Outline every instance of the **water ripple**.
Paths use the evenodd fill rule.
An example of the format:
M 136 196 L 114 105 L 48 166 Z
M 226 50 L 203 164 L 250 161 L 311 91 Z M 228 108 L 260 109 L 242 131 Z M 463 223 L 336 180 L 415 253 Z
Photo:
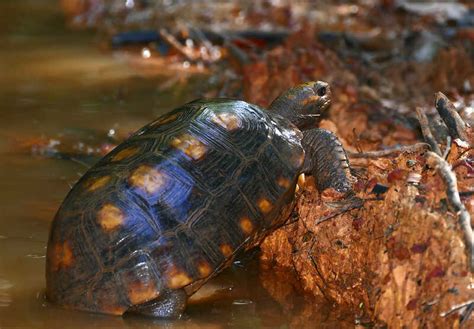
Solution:
M 10 305 L 12 301 L 11 295 L 10 294 L 9 289 L 13 287 L 13 284 L 8 281 L 4 279 L 0 278 L 0 307 L 6 307 Z
M 27 258 L 40 259 L 46 258 L 46 255 L 42 254 L 27 254 L 26 256 Z

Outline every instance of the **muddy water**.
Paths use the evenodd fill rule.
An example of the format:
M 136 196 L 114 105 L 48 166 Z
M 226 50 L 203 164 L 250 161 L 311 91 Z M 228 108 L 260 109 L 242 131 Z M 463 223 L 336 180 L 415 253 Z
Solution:
M 72 31 L 66 28 L 55 0 L 1 0 L 0 5 L 0 120 L 0 328 L 19 327 L 62 328 L 119 327 L 214 328 L 232 327 L 239 328 L 289 327 L 290 318 L 259 284 L 257 266 L 234 266 L 205 288 L 201 300 L 190 305 L 184 319 L 176 321 L 158 321 L 136 317 L 114 317 L 63 310 L 44 301 L 44 273 L 45 251 L 49 224 L 58 206 L 72 184 L 86 168 L 78 162 L 33 154 L 28 146 L 43 137 L 59 140 L 66 137 L 87 140 L 88 134 L 106 134 L 111 129 L 124 133 L 134 130 L 171 108 L 198 96 L 186 88 L 163 92 L 157 88 L 165 78 L 150 78 L 137 73 L 116 56 L 99 50 L 93 33 Z M 310 328 L 315 323 L 307 323 Z

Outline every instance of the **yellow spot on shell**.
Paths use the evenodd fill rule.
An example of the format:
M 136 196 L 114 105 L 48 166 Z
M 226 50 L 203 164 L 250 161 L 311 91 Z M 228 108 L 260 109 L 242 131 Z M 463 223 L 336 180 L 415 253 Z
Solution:
M 62 243 L 55 244 L 52 250 L 52 255 L 51 259 L 52 265 L 52 270 L 55 271 L 66 268 L 70 267 L 74 262 L 73 253 L 70 244 L 66 241 Z
M 225 257 L 230 257 L 232 255 L 233 251 L 232 247 L 228 244 L 222 244 L 220 247 L 220 249 L 222 253 Z
M 112 231 L 122 225 L 125 219 L 123 212 L 117 207 L 111 204 L 105 204 L 101 209 L 98 214 L 98 222 L 105 231 Z
M 277 183 L 279 186 L 284 188 L 287 189 L 290 187 L 291 183 L 291 182 L 288 178 L 284 177 L 279 177 Z
M 142 283 L 144 282 L 137 282 L 130 285 L 127 290 L 128 292 L 128 297 L 131 303 L 134 305 L 140 304 L 149 301 L 158 297 L 159 293 L 155 286 L 152 282 Z
M 251 221 L 248 217 L 244 217 L 240 219 L 240 227 L 243 232 L 247 235 L 251 234 L 254 229 L 253 225 Z
M 165 185 L 166 181 L 166 176 L 162 173 L 156 169 L 150 166 L 143 165 L 134 170 L 129 179 L 130 184 L 143 190 L 149 194 L 153 194 Z
M 130 148 L 126 148 L 120 151 L 112 157 L 112 161 L 120 161 L 124 159 L 128 158 L 138 153 L 139 149 L 138 147 L 128 147 Z
M 173 139 L 171 143 L 172 146 L 180 150 L 193 159 L 198 160 L 202 158 L 205 154 L 207 150 L 206 146 L 200 141 L 196 138 L 188 134 L 184 134 L 180 136 Z
M 167 284 L 169 288 L 176 289 L 183 287 L 187 285 L 192 282 L 192 280 L 189 276 L 188 274 L 183 271 L 179 270 L 174 267 L 172 267 L 167 273 Z
M 85 185 L 86 185 L 87 190 L 91 192 L 103 187 L 104 186 L 109 182 L 111 177 L 109 176 L 103 176 L 103 177 L 91 179 L 87 181 Z
M 259 200 L 257 204 L 261 212 L 265 214 L 269 213 L 272 209 L 273 206 L 270 201 L 265 198 L 263 198 Z
M 198 262 L 198 264 L 197 268 L 199 273 L 202 279 L 203 278 L 208 276 L 212 273 L 212 269 L 209 263 L 203 260 L 202 260 Z
M 214 116 L 213 115 L 212 121 L 217 124 L 229 131 L 233 131 L 241 126 L 241 121 L 237 115 L 230 113 L 221 113 Z

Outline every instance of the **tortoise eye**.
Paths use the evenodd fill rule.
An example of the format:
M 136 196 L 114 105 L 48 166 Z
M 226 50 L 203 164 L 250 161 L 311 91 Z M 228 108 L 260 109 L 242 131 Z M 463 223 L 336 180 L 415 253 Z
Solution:
M 327 91 L 327 88 L 326 87 L 322 87 L 317 90 L 317 94 L 318 96 L 322 96 L 326 95 Z

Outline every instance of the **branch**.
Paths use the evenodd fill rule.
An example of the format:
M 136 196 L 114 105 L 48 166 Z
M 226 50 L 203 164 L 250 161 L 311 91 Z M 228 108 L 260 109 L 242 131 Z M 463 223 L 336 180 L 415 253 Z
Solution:
M 469 141 L 468 140 L 466 132 L 467 127 L 465 123 L 456 110 L 455 107 L 449 99 L 443 94 L 443 93 L 439 92 L 435 94 L 435 106 L 439 114 L 445 123 L 448 128 L 450 136 L 455 139 L 458 138 L 465 141 Z
M 468 249 L 468 263 L 471 272 L 474 272 L 474 238 L 470 216 L 464 205 L 461 201 L 457 186 L 457 179 L 455 174 L 451 169 L 451 165 L 436 153 L 428 151 L 426 156 L 428 164 L 432 167 L 436 168 L 439 174 L 442 178 L 446 186 L 446 193 L 450 204 L 457 214 L 458 215 L 459 223 L 464 234 L 465 242 Z
M 164 29 L 163 28 L 159 30 L 160 37 L 161 36 L 165 42 L 175 49 L 188 60 L 192 62 L 195 62 L 197 58 L 196 57 L 191 50 L 181 44 L 175 37 Z
M 428 143 L 431 148 L 432 151 L 439 155 L 441 155 L 441 151 L 436 140 L 433 136 L 430 129 L 428 119 L 426 115 L 422 109 L 418 107 L 417 106 L 416 111 L 418 120 L 420 124 L 421 129 L 424 140 Z
M 391 148 L 383 150 L 377 151 L 371 151 L 359 153 L 355 152 L 346 152 L 350 158 L 361 158 L 372 159 L 377 158 L 397 155 L 404 152 L 410 153 L 425 149 L 427 149 L 430 145 L 426 143 L 415 143 L 417 144 L 410 145 L 398 146 Z
M 474 299 L 472 299 L 468 301 L 457 305 L 452 306 L 449 311 L 443 312 L 439 315 L 442 317 L 450 316 L 449 315 L 464 308 L 466 308 L 473 304 L 474 304 Z

